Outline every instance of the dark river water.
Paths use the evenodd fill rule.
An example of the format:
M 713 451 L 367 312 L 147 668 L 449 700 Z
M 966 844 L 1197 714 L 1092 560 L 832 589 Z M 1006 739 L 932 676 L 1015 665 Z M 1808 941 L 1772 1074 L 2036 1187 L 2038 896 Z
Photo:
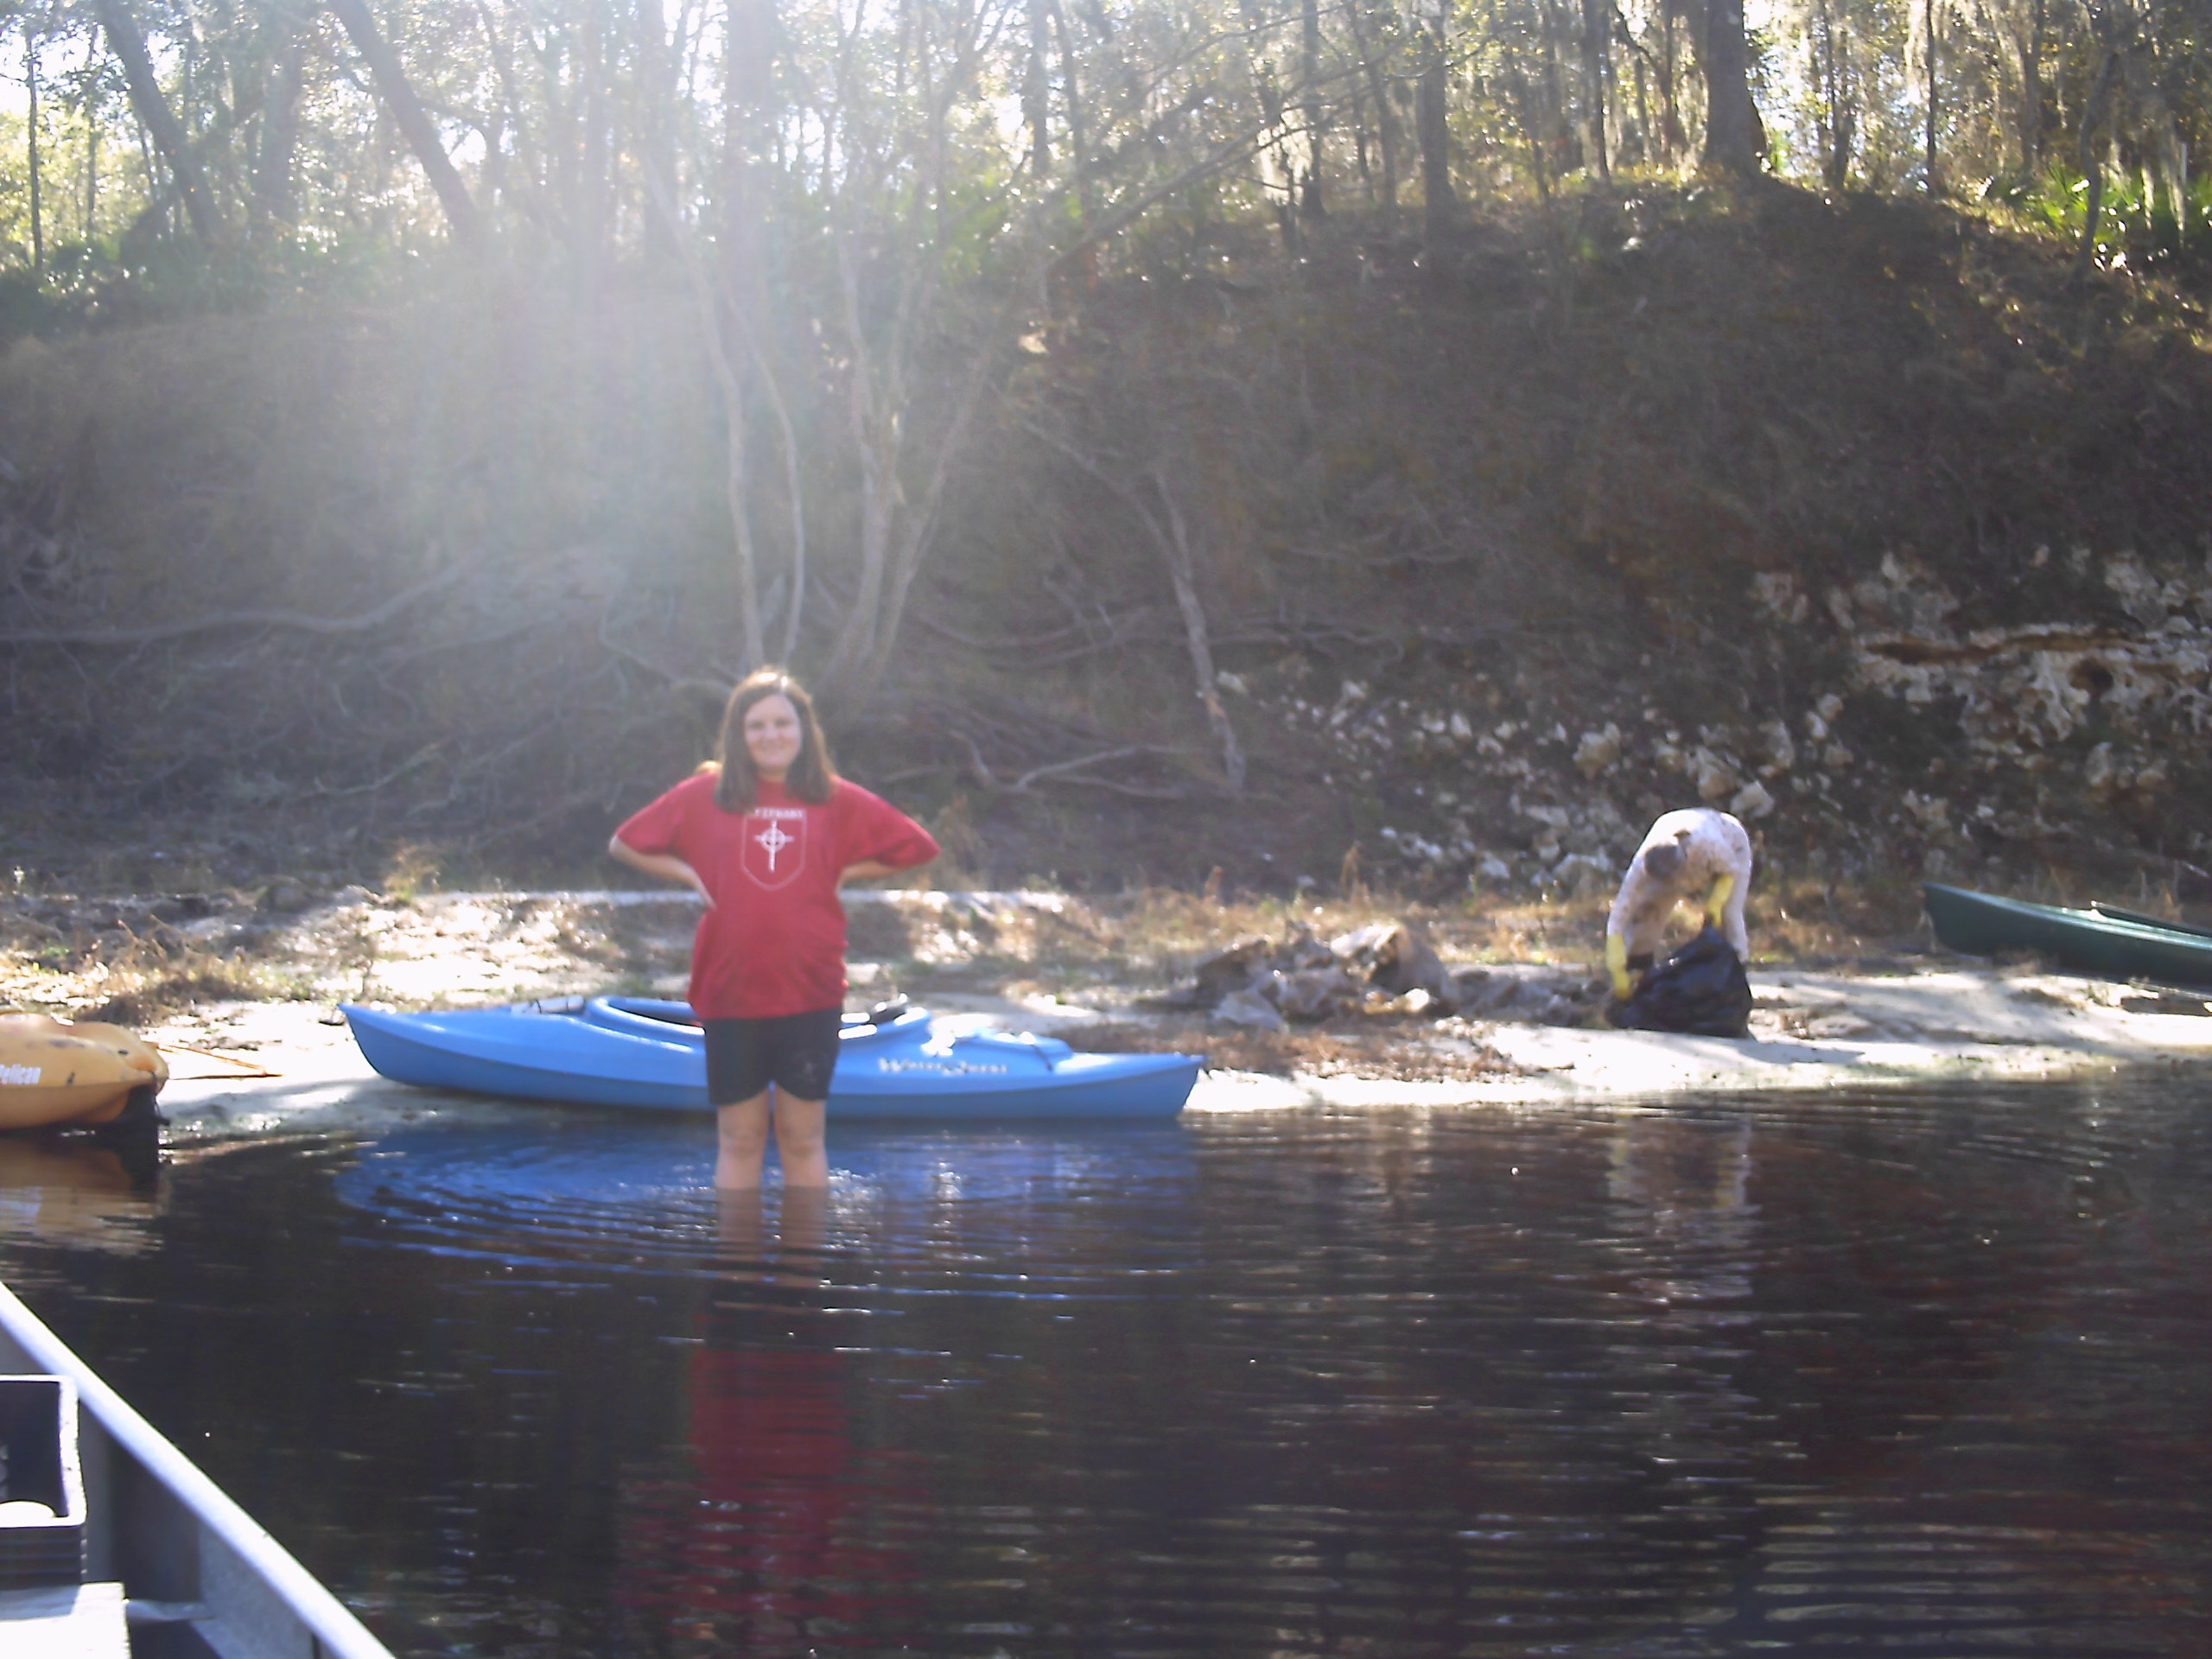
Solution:
M 2167 1082 L 1612 1109 L 1198 1116 L 1166 1130 L 835 1131 L 826 1205 L 716 1205 L 705 1122 L 467 1105 L 386 1133 L 240 1145 L 171 1164 L 152 1199 L 104 1191 L 96 1158 L 14 1146 L 0 1162 L 0 1270 L 33 1306 L 405 1655 L 1703 1656 L 1764 1654 L 2212 1655 L 2212 1132 L 2202 1085 Z

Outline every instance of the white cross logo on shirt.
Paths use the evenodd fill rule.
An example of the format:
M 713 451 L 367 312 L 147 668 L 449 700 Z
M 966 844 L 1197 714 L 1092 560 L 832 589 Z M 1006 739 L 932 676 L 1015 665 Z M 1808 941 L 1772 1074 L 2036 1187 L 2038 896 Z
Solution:
M 784 832 L 779 824 L 772 821 L 755 837 L 756 842 L 767 851 L 769 873 L 775 874 L 777 855 L 784 847 L 792 844 L 795 838 Z

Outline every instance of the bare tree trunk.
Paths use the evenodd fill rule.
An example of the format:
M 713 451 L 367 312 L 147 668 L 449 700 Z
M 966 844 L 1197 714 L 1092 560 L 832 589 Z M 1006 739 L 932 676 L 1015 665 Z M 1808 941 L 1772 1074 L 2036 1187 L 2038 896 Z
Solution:
M 1232 792 L 1241 793 L 1247 778 L 1246 761 L 1220 699 L 1211 654 L 1209 626 L 1195 581 L 1195 560 L 1185 524 L 1168 480 L 1165 463 L 1155 459 L 1147 474 L 1155 499 L 1167 517 L 1165 528 L 1141 492 L 1058 434 L 1028 419 L 1021 423 L 1031 435 L 1077 465 L 1127 506 L 1145 528 L 1165 563 L 1185 626 L 1185 641 L 1197 683 L 1197 695 L 1222 754 L 1224 778 Z
M 725 495 L 731 518 L 739 595 L 741 642 L 746 672 L 767 662 L 759 562 L 751 516 L 748 394 L 754 385 L 766 393 L 781 435 L 791 527 L 791 585 L 777 661 L 790 663 L 796 646 L 807 591 L 807 542 L 799 461 L 795 434 L 778 380 L 761 352 L 757 335 L 725 283 L 718 296 L 716 280 L 678 215 L 671 182 L 650 172 L 644 179 L 652 205 L 664 222 L 665 238 L 677 250 L 690 282 L 726 416 Z
M 902 272 L 887 336 L 880 346 L 868 331 L 861 290 L 861 251 L 842 226 L 836 233 L 845 350 L 849 353 L 847 418 L 860 474 L 860 563 L 853 598 L 834 645 L 825 680 L 843 683 L 837 695 L 845 702 L 857 701 L 887 658 L 890 642 L 884 630 L 887 597 L 898 566 L 918 559 L 934 530 L 931 514 L 912 515 L 906 495 L 902 465 L 912 410 L 908 390 L 907 334 L 918 298 L 916 273 Z M 894 540 L 904 529 L 908 546 L 894 550 Z
M 1639 46 L 1633 60 L 1634 81 L 1638 143 L 1636 161 L 1647 166 L 1653 159 L 1653 139 L 1648 101 L 1647 56 Z
M 525 24 L 521 35 L 537 59 L 545 107 L 543 124 L 546 137 L 545 198 L 549 205 L 548 220 L 559 236 L 573 237 L 573 226 L 580 215 L 581 94 L 569 85 L 569 60 L 564 37 L 548 29 L 542 44 Z
M 2148 54 L 2130 52 L 2123 54 L 2120 84 L 2126 92 L 2131 112 L 2129 125 L 2140 162 L 2144 187 L 2143 210 L 2147 225 L 2155 213 L 2158 198 L 2163 191 L 2178 235 L 2186 236 L 2187 145 Z
M 1065 15 L 1054 0 L 1046 0 L 1053 10 L 1053 32 L 1059 41 L 1059 87 L 1068 101 L 1068 157 L 1075 168 L 1075 204 L 1082 212 L 1084 230 L 1090 228 L 1090 141 L 1082 86 L 1075 77 L 1075 41 Z
M 328 0 L 330 7 L 369 68 L 378 92 L 416 156 L 440 200 L 456 240 L 469 245 L 480 240 L 480 227 L 474 200 L 437 137 L 436 129 L 418 99 L 396 53 L 380 34 L 365 0 Z M 120 4 L 122 0 L 101 0 L 105 4 Z
M 1622 43 L 1625 41 L 1625 22 L 1616 0 L 1603 0 L 1601 22 L 1601 78 L 1606 126 L 1605 130 L 1607 179 L 1613 162 L 1623 158 L 1629 118 L 1619 80 L 1620 60 L 1615 52 L 1614 29 L 1620 29 Z
M 659 0 L 636 0 L 632 15 L 638 86 L 636 105 L 639 171 L 646 177 L 674 181 L 677 175 L 674 58 Z M 643 235 L 648 257 L 656 261 L 675 255 L 679 227 L 669 224 L 665 214 L 651 211 L 645 215 Z M 685 23 L 680 15 L 675 25 L 680 33 Z
M 936 454 L 920 504 L 911 515 L 892 551 L 882 613 L 874 627 L 874 647 L 854 693 L 856 699 L 870 694 L 887 668 L 897 641 L 912 584 L 934 543 L 951 466 L 964 450 L 966 436 L 990 374 L 991 359 L 988 351 L 978 350 L 972 360 L 951 420 L 938 440 Z
M 830 208 L 848 391 L 848 424 L 861 478 L 861 559 L 852 602 L 838 629 L 825 678 L 837 701 L 849 708 L 869 697 L 891 661 L 912 582 L 935 542 L 946 484 L 996 359 L 988 337 L 970 346 L 962 388 L 948 416 L 924 442 L 921 397 L 915 385 L 918 334 L 926 329 L 941 340 L 946 320 L 940 307 L 953 199 L 948 179 L 951 107 L 961 89 L 971 86 L 984 43 L 997 37 L 978 15 L 920 5 L 899 11 L 917 29 L 916 92 L 925 100 L 927 172 L 899 215 L 911 227 L 925 203 L 933 233 L 926 253 L 901 261 L 896 250 L 876 247 L 852 210 L 868 191 L 880 188 L 906 167 L 880 157 L 881 172 L 863 186 L 849 181 Z M 918 461 L 928 468 L 918 499 L 909 496 L 908 478 Z M 849 121 L 846 134 L 866 132 Z M 933 22 L 948 32 L 932 36 Z
M 1813 10 L 1807 29 L 1807 47 L 1812 91 L 1811 112 L 1814 124 L 1815 149 L 1821 159 L 1822 181 L 1827 181 L 1828 161 L 1833 153 L 1834 76 L 1833 72 L 1834 41 L 1828 0 L 1813 0 Z
M 294 214 L 294 168 L 298 132 L 298 111 L 302 90 L 308 30 L 288 10 L 277 9 L 276 26 L 283 31 L 275 58 L 273 81 L 261 130 L 254 176 L 254 210 L 260 223 L 289 226 Z
M 1742 0 L 1707 0 L 1701 65 L 1707 91 L 1707 134 L 1703 165 L 1709 171 L 1742 177 L 1751 177 L 1760 169 L 1765 148 L 1765 134 L 1748 85 L 1748 44 Z
M 29 203 L 34 261 L 34 277 L 43 277 L 43 229 L 41 207 L 41 173 L 39 139 L 39 90 L 36 36 L 27 32 L 25 41 L 25 76 L 28 97 L 27 136 L 28 139 Z
M 1445 22 L 1440 14 L 1423 25 L 1425 57 L 1417 84 L 1417 125 L 1424 193 L 1424 237 L 1431 249 L 1440 248 L 1450 230 L 1458 200 L 1451 184 Z
M 165 227 L 168 222 L 168 205 L 161 188 L 161 174 L 156 160 L 149 133 L 143 119 L 134 120 L 145 186 L 145 194 L 149 204 L 125 230 L 123 239 L 127 249 L 134 233 L 150 219 L 159 215 Z
M 1661 150 L 1663 160 L 1669 167 L 1676 164 L 1688 147 L 1687 135 L 1681 124 L 1679 100 L 1680 70 L 1675 31 L 1678 0 L 1661 0 L 1662 41 L 1662 108 Z
M 726 505 L 731 518 L 742 657 L 741 673 L 748 673 L 766 661 L 760 602 L 760 583 L 750 519 L 746 391 L 737 362 L 728 345 L 714 281 L 700 252 L 684 234 L 669 181 L 650 173 L 645 180 L 655 209 L 666 219 L 669 236 L 680 249 L 725 416 L 724 486 Z
M 1370 92 L 1376 106 L 1376 132 L 1380 162 L 1382 201 L 1387 214 L 1395 220 L 1398 205 L 1397 143 L 1396 118 L 1378 43 L 1363 25 L 1366 0 L 1351 0 L 1347 14 Z
M 1379 200 L 1370 156 L 1370 132 L 1365 99 L 1360 88 L 1355 86 L 1348 92 L 1350 123 L 1355 168 L 1365 202 L 1370 208 L 1379 204 Z M 1194 204 L 1194 212 L 1202 218 L 1205 207 Z
M 1220 696 L 1211 648 L 1208 622 L 1195 582 L 1195 563 L 1185 522 L 1161 464 L 1154 464 L 1151 480 L 1167 516 L 1169 535 L 1162 537 L 1157 524 L 1147 519 L 1168 568 L 1172 584 L 1185 626 L 1185 641 L 1197 682 L 1197 693 L 1222 756 L 1224 779 L 1231 794 L 1243 794 L 1247 777 L 1247 764 Z
M 1548 235 L 1552 188 L 1546 142 L 1541 129 L 1542 118 L 1533 91 L 1516 56 L 1509 50 L 1507 60 L 1507 79 L 1513 95 L 1513 104 L 1530 152 L 1530 162 L 1541 203 L 1546 210 L 1546 221 Z
M 933 232 L 932 248 L 940 269 L 950 244 L 949 193 L 944 185 L 948 175 L 949 137 L 946 119 L 950 101 L 950 92 L 935 82 L 928 37 L 933 13 L 925 6 L 919 10 L 919 23 L 925 39 L 918 66 L 927 123 L 929 167 L 929 198 Z
M 804 615 L 809 572 L 807 531 L 799 451 L 793 426 L 776 375 L 770 369 L 755 342 L 753 364 L 779 426 L 784 463 L 791 541 L 789 563 L 790 594 L 784 613 L 784 622 L 777 660 L 788 664 L 795 656 Z
M 2018 138 L 2023 178 L 2033 179 L 2041 169 L 2041 136 L 2044 95 L 2041 70 L 2044 24 L 2044 0 L 2031 0 L 2028 35 L 2018 49 L 2021 90 L 2020 119 Z
M 611 123 L 607 45 L 607 26 L 604 0 L 584 0 L 582 20 L 582 45 L 579 55 L 579 100 L 582 126 L 581 198 L 582 213 L 577 238 L 578 252 L 588 287 L 597 288 L 609 252 L 613 202 L 610 176 Z
M 1850 48 L 1847 31 L 1840 41 L 1833 15 L 1832 0 L 1819 0 L 1815 20 L 1820 55 L 1820 99 L 1825 112 L 1821 123 L 1823 181 L 1831 191 L 1840 191 L 1846 188 L 1856 137 L 1855 92 L 1845 58 Z
M 1050 21 L 1046 0 L 1027 0 L 1028 41 L 1022 89 L 1024 120 L 1031 133 L 1030 163 L 1033 174 L 1039 181 L 1050 176 L 1052 161 L 1049 127 L 1049 78 L 1047 62 Z
M 1319 90 L 1321 34 L 1319 0 L 1302 0 L 1300 68 L 1301 114 L 1306 129 L 1307 159 L 1300 190 L 1300 211 L 1307 221 L 1317 221 L 1325 216 L 1322 176 L 1324 130 L 1325 117 Z
M 531 124 L 521 118 L 521 98 L 514 69 L 511 46 L 483 0 L 477 0 L 475 14 L 486 37 L 503 108 L 503 117 L 495 124 L 503 129 L 511 123 L 515 135 L 516 158 L 528 184 L 528 196 L 541 208 L 549 181 L 544 159 L 532 139 Z M 646 172 L 647 181 L 658 177 L 673 176 Z M 487 156 L 487 190 L 491 162 Z
M 195 235 L 203 244 L 214 245 L 225 240 L 226 227 L 208 186 L 191 153 L 188 137 L 162 92 L 143 38 L 124 0 L 92 0 L 94 12 L 112 50 L 122 65 L 132 107 L 145 133 L 173 177 Z
M 1544 95 L 1544 116 L 1548 161 L 1561 175 L 1586 163 L 1586 148 L 1569 118 L 1569 96 L 1567 74 L 1561 61 L 1561 38 L 1568 32 L 1560 12 L 1559 0 L 1542 0 L 1537 10 L 1543 46 L 1541 85 Z
M 1936 140 L 1938 115 L 1936 17 L 1934 0 L 1923 0 L 1924 53 L 1926 58 L 1924 156 L 1924 188 L 1927 194 L 1934 196 L 1939 190 Z
M 776 0 L 730 0 L 727 18 L 724 105 L 724 184 L 720 233 L 725 274 L 733 292 L 747 304 L 757 290 L 761 207 L 758 177 L 774 118 L 773 61 L 777 29 Z
M 480 207 L 486 215 L 495 215 L 508 195 L 505 145 L 509 107 L 502 97 L 485 111 L 479 127 L 484 146 L 483 161 L 480 174 Z
M 854 674 L 874 652 L 889 538 L 899 503 L 899 421 L 905 402 L 897 381 L 903 365 L 903 329 L 911 288 L 901 289 L 884 366 L 894 384 L 880 386 L 876 355 L 867 333 L 860 296 L 859 256 L 842 226 L 836 231 L 840 296 L 849 361 L 846 411 L 859 471 L 861 562 L 852 600 L 834 645 L 830 663 L 830 679 Z
M 1586 165 L 1593 165 L 1601 179 L 1611 181 L 1606 106 L 1606 86 L 1610 43 L 1608 26 L 1614 0 L 1582 0 L 1581 54 L 1585 98 Z
M 1300 171 L 1291 153 L 1288 107 L 1274 58 L 1267 54 L 1274 21 L 1255 0 L 1243 0 L 1241 9 L 1244 28 L 1238 54 L 1243 73 L 1249 78 L 1264 124 L 1255 157 L 1262 164 L 1258 170 L 1262 198 L 1275 214 L 1286 255 L 1294 258 L 1300 251 L 1300 224 L 1297 213 Z
M 743 673 L 748 673 L 766 664 L 765 634 L 761 613 L 759 563 L 753 541 L 750 512 L 746 397 L 741 378 L 719 343 L 719 331 L 715 331 L 717 344 L 712 354 L 725 411 L 726 430 L 724 481 L 727 508 L 730 514 L 737 573 Z
M 755 310 L 761 284 L 763 201 L 760 175 L 774 116 L 773 64 L 777 27 L 775 0 L 730 0 L 726 16 L 722 199 L 718 238 L 721 303 L 717 306 L 711 284 L 701 293 L 702 324 L 711 342 L 726 409 L 728 452 L 726 479 L 740 588 L 740 618 L 746 666 L 754 668 L 766 661 L 759 563 L 750 512 L 747 404 L 755 354 Z M 787 623 L 798 613 L 804 589 L 795 583 L 785 612 Z
M 2120 62 L 2120 54 L 2116 47 L 2107 46 L 2097 77 L 2083 107 L 2077 140 L 2077 154 L 2087 183 L 2084 226 L 2070 274 L 2070 281 L 2076 284 L 2085 282 L 2093 265 L 2104 185 L 2102 158 L 2097 154 L 2097 141 L 2105 124 L 2113 81 Z

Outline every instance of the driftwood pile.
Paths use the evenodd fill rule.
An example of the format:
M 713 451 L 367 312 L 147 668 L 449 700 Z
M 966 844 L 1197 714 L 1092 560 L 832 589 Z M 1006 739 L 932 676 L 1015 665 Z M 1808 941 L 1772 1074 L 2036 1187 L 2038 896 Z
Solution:
M 1271 1030 L 1351 1015 L 1389 1018 L 1443 1018 L 1455 1015 L 1525 1023 L 1578 1026 L 1588 1023 L 1604 999 L 1604 983 L 1580 969 L 1517 965 L 1447 967 L 1419 927 L 1401 922 L 1377 922 L 1325 942 L 1302 928 L 1281 943 L 1262 934 L 1244 937 L 1211 951 L 1194 963 L 1189 976 L 1163 994 L 1141 999 L 1141 1006 L 1163 1012 L 1205 1013 L 1217 1021 Z

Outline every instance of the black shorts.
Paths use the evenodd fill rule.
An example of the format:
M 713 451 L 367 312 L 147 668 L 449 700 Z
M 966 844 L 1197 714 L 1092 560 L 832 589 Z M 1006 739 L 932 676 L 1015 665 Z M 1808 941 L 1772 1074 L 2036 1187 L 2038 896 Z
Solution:
M 820 1101 L 826 1096 L 837 1057 L 842 1009 L 832 1008 L 765 1019 L 709 1019 L 703 1020 L 709 1101 L 718 1107 L 748 1100 L 772 1084 L 782 1093 L 802 1100 Z

